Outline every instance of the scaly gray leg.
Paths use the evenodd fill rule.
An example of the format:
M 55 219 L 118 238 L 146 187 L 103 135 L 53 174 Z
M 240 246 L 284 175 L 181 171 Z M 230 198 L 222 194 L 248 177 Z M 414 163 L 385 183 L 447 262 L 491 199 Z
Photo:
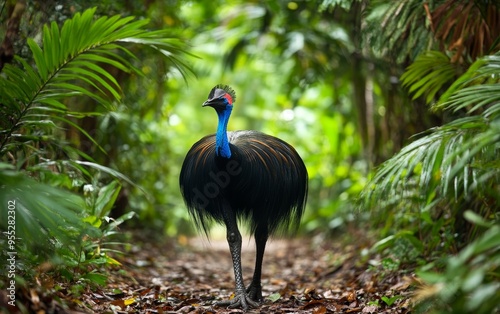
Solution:
M 241 261 L 241 252 L 242 238 L 237 226 L 236 216 L 233 210 L 228 205 L 225 210 L 225 215 L 224 219 L 227 230 L 227 239 L 232 257 L 236 288 L 235 292 L 235 296 L 232 300 L 222 301 L 216 303 L 217 306 L 227 306 L 230 308 L 235 308 L 240 307 L 247 311 L 251 307 L 258 307 L 259 303 L 252 300 L 252 298 L 247 295 L 243 281 Z

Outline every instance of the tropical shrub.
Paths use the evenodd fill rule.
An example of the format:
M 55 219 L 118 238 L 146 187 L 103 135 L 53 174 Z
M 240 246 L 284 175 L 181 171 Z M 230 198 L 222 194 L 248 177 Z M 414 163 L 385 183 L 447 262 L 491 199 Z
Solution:
M 33 267 L 49 259 L 53 266 L 61 265 L 67 267 L 60 269 L 69 280 L 85 278 L 101 284 L 104 278 L 93 273 L 94 268 L 104 264 L 114 265 L 118 262 L 105 253 L 113 248 L 107 238 L 116 232 L 116 227 L 133 216 L 132 211 L 114 219 L 110 217 L 110 212 L 118 196 L 122 183 L 134 184 L 127 177 L 115 170 L 98 163 L 75 142 L 69 134 L 79 132 L 93 145 L 105 153 L 104 149 L 91 134 L 91 130 L 87 130 L 80 126 L 79 121 L 86 118 L 99 116 L 115 110 L 123 95 L 119 83 L 111 73 L 111 68 L 135 75 L 143 75 L 137 64 L 138 60 L 128 47 L 138 45 L 155 50 L 182 73 L 186 73 L 187 68 L 182 58 L 185 52 L 181 41 L 171 36 L 168 30 L 151 31 L 147 28 L 148 20 L 129 17 L 111 16 L 95 17 L 95 8 L 76 14 L 61 26 L 54 22 L 43 27 L 40 44 L 30 38 L 27 43 L 33 56 L 33 61 L 16 56 L 12 64 L 5 65 L 0 81 L 0 187 L 1 217 L 0 228 L 10 236 L 0 240 L 9 250 L 1 253 L 16 252 L 18 279 L 22 276 L 28 276 Z M 74 106 L 75 100 L 83 99 L 88 103 L 84 106 Z M 2 287 L 6 284 L 2 275 Z M 76 269 L 73 273 L 67 269 Z
M 390 218 L 378 221 L 386 238 L 376 244 L 381 250 L 390 251 L 398 241 L 405 240 L 417 255 L 426 258 L 420 265 L 427 270 L 434 267 L 438 270 L 444 268 L 444 274 L 430 276 L 423 273 L 422 278 L 440 287 L 432 294 L 434 301 L 438 299 L 444 304 L 441 308 L 466 306 L 472 310 L 491 309 L 496 306 L 493 295 L 498 287 L 494 282 L 498 279 L 498 257 L 499 215 L 500 164 L 498 158 L 500 143 L 500 53 L 480 58 L 444 92 L 431 108 L 448 112 L 454 119 L 442 126 L 434 128 L 422 134 L 381 166 L 364 193 L 367 206 L 379 210 L 380 217 Z M 412 83 L 421 86 L 429 81 L 448 78 L 439 70 L 418 79 L 413 79 Z M 492 297 L 476 302 L 466 300 L 477 298 L 477 291 Z M 422 71 L 415 66 L 408 69 L 406 77 L 415 77 L 415 72 Z M 459 252 L 457 256 L 443 257 Z M 484 224 L 490 227 L 485 233 Z M 430 265 L 424 261 L 434 261 Z M 480 259 L 483 266 L 478 265 Z

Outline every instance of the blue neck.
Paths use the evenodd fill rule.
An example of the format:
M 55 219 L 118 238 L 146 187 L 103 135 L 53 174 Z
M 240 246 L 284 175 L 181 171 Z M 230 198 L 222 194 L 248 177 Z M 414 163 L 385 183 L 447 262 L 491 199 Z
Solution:
M 218 156 L 229 159 L 231 156 L 231 152 L 227 135 L 227 126 L 230 115 L 232 110 L 232 106 L 228 106 L 225 110 L 218 112 L 217 113 L 219 120 L 216 135 L 216 146 L 215 148 L 216 152 L 216 156 Z

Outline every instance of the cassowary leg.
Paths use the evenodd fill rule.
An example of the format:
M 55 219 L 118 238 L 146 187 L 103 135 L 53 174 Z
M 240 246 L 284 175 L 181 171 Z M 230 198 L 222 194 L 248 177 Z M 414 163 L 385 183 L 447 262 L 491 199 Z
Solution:
M 255 236 L 256 250 L 256 254 L 255 267 L 252 282 L 248 287 L 246 291 L 249 296 L 252 300 L 260 302 L 262 299 L 262 295 L 261 276 L 263 260 L 265 249 L 266 244 L 268 237 L 268 231 L 267 226 L 260 226 L 256 229 Z
M 236 289 L 234 298 L 230 300 L 217 302 L 216 306 L 227 306 L 231 308 L 236 308 L 240 307 L 247 311 L 251 307 L 258 307 L 259 303 L 255 302 L 247 295 L 243 281 L 241 259 L 241 254 L 242 238 L 237 226 L 236 217 L 233 211 L 230 208 L 225 212 L 226 216 L 224 218 L 227 230 L 227 239 L 232 257 Z

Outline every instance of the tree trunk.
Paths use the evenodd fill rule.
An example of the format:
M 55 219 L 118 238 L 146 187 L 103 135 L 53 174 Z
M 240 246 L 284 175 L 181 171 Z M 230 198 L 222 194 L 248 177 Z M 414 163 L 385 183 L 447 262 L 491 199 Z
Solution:
M 14 57 L 14 44 L 16 36 L 19 32 L 19 28 L 21 19 L 26 7 L 26 4 L 24 0 L 20 0 L 15 4 L 9 19 L 7 23 L 7 28 L 6 32 L 5 37 L 0 47 L 0 72 L 6 63 L 10 63 Z

